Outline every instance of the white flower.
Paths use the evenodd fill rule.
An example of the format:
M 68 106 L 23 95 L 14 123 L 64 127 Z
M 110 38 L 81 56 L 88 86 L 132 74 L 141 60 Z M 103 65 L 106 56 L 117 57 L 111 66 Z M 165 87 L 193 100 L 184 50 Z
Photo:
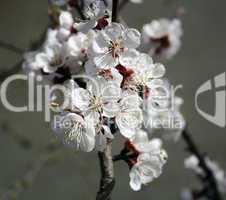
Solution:
M 40 69 L 41 68 L 40 66 L 36 64 L 35 60 L 35 56 L 36 56 L 38 52 L 36 51 L 32 51 L 30 52 L 26 52 L 24 55 L 24 59 L 23 66 L 22 66 L 24 70 L 28 73 L 36 71 Z
M 65 64 L 65 60 L 67 55 L 65 50 L 60 43 L 55 43 L 54 45 L 48 46 L 44 49 L 44 51 L 37 54 L 35 58 L 36 63 L 37 67 L 41 68 L 45 73 L 50 73 L 55 72 L 58 68 L 63 66 Z
M 121 92 L 120 83 L 118 84 L 112 80 L 107 80 L 101 77 L 96 77 L 98 78 L 92 79 L 90 80 L 87 85 L 87 89 L 79 88 L 75 88 L 72 94 L 72 98 L 73 106 L 82 111 L 85 116 L 89 116 L 90 118 L 94 119 L 96 125 L 97 124 L 98 124 L 103 116 L 109 118 L 111 118 L 115 116 L 119 109 L 119 106 L 118 101 L 121 97 Z
M 90 43 L 90 39 L 92 42 L 92 38 L 89 38 L 91 34 L 92 33 L 88 34 L 90 35 L 79 32 L 76 34 L 71 36 L 66 43 L 66 48 L 68 55 L 72 56 L 73 57 L 80 58 L 85 56 L 87 52 L 87 49 Z
M 93 60 L 96 66 L 103 69 L 114 67 L 118 65 L 119 63 L 120 58 L 124 56 L 124 54 L 129 49 L 133 49 L 138 47 L 140 43 L 140 33 L 135 29 L 127 29 L 122 26 L 122 25 L 115 23 L 110 24 L 112 25 L 107 26 L 104 30 L 100 31 L 96 38 L 94 40 L 92 44 L 92 48 L 90 50 L 90 56 L 93 57 Z
M 226 178 L 225 173 L 220 167 L 217 163 L 211 160 L 207 157 L 205 159 L 206 164 L 212 172 L 217 182 L 219 190 L 223 193 L 225 193 L 226 191 Z M 203 176 L 205 175 L 203 169 L 199 166 L 199 162 L 198 158 L 194 155 L 189 156 L 191 157 L 186 158 L 184 162 L 185 168 L 189 169 L 193 171 L 197 174 Z
M 126 91 L 124 91 L 122 95 L 122 98 L 119 103 L 120 103 L 120 107 L 119 111 L 116 116 L 116 123 L 122 135 L 127 138 L 131 138 L 135 135 L 137 130 L 141 128 L 140 127 L 143 121 L 143 116 L 142 111 L 140 107 L 142 101 L 141 99 L 136 92 Z
M 153 62 L 152 58 L 148 55 L 144 53 L 140 53 L 135 50 L 128 50 L 128 51 L 124 53 L 124 55 L 120 60 L 120 64 L 124 66 L 127 66 L 134 71 L 134 72 L 131 77 L 131 81 L 128 82 L 128 85 L 132 85 L 134 84 L 138 86 L 142 86 L 143 88 L 147 87 L 151 89 L 152 89 L 153 83 L 153 79 L 158 79 L 163 77 L 165 73 L 165 68 L 162 64 L 158 63 L 153 63 Z
M 142 130 L 138 131 L 134 139 L 131 141 L 135 148 L 139 153 L 135 163 L 132 167 L 130 173 L 130 185 L 133 190 L 136 191 L 140 190 L 143 183 L 145 185 L 151 182 L 156 178 L 157 178 L 161 175 L 163 166 L 166 162 L 167 156 L 166 152 L 162 148 L 162 144 L 161 140 L 157 139 L 153 139 L 149 141 L 148 137 L 146 132 Z
M 71 34 L 71 30 L 73 27 L 73 25 L 74 21 L 72 16 L 70 12 L 66 11 L 62 11 L 59 17 L 59 26 L 57 34 L 57 39 L 58 37 L 59 41 L 64 41 L 68 39 L 68 38 Z
M 143 26 L 142 37 L 142 48 L 144 51 L 148 51 L 152 55 L 159 56 L 165 58 L 170 58 L 176 54 L 179 49 L 181 45 L 181 40 L 182 32 L 181 21 L 178 19 L 169 20 L 167 19 L 161 19 L 157 20 L 153 20 L 150 24 L 147 24 Z
M 84 118 L 77 114 L 73 113 L 62 113 L 61 115 L 57 116 L 55 116 L 55 120 L 53 124 L 53 128 L 57 135 L 62 139 L 64 144 L 81 151 L 89 152 L 93 150 L 95 146 L 95 127 L 93 121 L 88 118 Z

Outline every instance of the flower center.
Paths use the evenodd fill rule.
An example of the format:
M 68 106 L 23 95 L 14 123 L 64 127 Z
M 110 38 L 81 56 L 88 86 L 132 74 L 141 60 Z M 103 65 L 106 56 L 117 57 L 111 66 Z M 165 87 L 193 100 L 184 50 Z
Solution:
M 112 54 L 112 57 L 115 58 L 119 57 L 119 54 L 123 52 L 124 49 L 122 45 L 122 41 L 121 40 L 118 40 L 114 41 L 110 41 L 110 45 L 109 50 Z
M 81 139 L 82 134 L 85 132 L 85 128 L 80 122 L 72 120 L 70 120 L 69 122 L 68 120 L 68 124 L 64 124 L 65 128 L 67 128 L 65 134 L 65 141 L 69 143 L 70 143 L 70 142 L 75 140 L 80 141 Z
M 170 36 L 166 35 L 160 38 L 151 38 L 151 41 L 155 43 L 159 44 L 159 45 L 156 49 L 155 53 L 158 55 L 158 54 L 162 53 L 163 50 L 169 48 L 171 44 L 170 43 L 169 37 Z
M 53 59 L 51 60 L 50 65 L 52 67 L 60 67 L 63 63 L 63 61 L 60 55 L 55 55 Z
M 91 110 L 92 109 L 96 111 L 100 111 L 101 107 L 102 109 L 103 103 L 102 98 L 101 97 L 97 97 L 95 96 L 91 98 L 91 103 L 90 101 L 91 106 Z

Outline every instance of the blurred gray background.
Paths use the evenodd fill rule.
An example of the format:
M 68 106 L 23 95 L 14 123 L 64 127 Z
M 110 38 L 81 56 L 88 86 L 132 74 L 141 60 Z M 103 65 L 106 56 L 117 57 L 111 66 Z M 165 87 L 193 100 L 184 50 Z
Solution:
M 226 70 L 226 18 L 225 14 L 226 0 L 145 0 L 142 5 L 129 5 L 123 12 L 124 18 L 131 27 L 141 28 L 142 24 L 159 17 L 169 17 L 174 15 L 179 6 L 183 6 L 187 13 L 182 17 L 184 30 L 183 43 L 180 52 L 171 60 L 166 63 L 167 71 L 167 76 L 174 85 L 182 84 L 184 89 L 177 93 L 184 98 L 183 112 L 194 138 L 201 149 L 217 161 L 226 169 L 226 159 L 225 155 L 226 133 L 225 128 L 220 128 L 201 117 L 195 109 L 194 100 L 194 95 L 197 89 L 201 84 Z M 55 156 L 46 163 L 49 157 L 42 156 L 45 147 L 54 136 L 48 123 L 44 123 L 44 113 L 15 113 L 7 111 L 0 103 L 0 195 L 8 191 L 14 193 L 18 200 L 58 200 L 62 199 L 71 200 L 94 200 L 99 184 L 99 169 L 96 152 L 88 154 L 74 152 L 65 148 Z M 123 163 L 115 163 L 116 185 L 112 199 L 128 199 L 133 200 L 137 199 L 148 200 L 154 199 L 163 200 L 178 200 L 182 188 L 189 186 L 196 186 L 197 182 L 190 172 L 183 170 L 183 158 L 187 155 L 184 151 L 185 144 L 181 141 L 178 143 L 166 142 L 165 147 L 169 154 L 169 160 L 161 177 L 140 192 L 133 192 L 129 187 L 128 167 Z M 47 1 L 27 0 L 0 0 L 0 41 L 16 46 L 22 50 L 26 49 L 32 41 L 37 39 L 46 27 L 48 22 L 47 9 Z M 25 81 L 18 81 L 10 86 L 8 97 L 15 105 L 24 105 L 27 101 L 27 86 Z M 21 55 L 0 47 L 0 71 L 10 68 L 21 59 Z M 214 113 L 214 93 L 209 92 L 198 99 L 202 109 Z M 21 136 L 32 140 L 33 144 L 32 148 L 27 150 L 18 145 Z M 117 140 L 114 142 L 115 152 L 119 152 L 120 145 Z

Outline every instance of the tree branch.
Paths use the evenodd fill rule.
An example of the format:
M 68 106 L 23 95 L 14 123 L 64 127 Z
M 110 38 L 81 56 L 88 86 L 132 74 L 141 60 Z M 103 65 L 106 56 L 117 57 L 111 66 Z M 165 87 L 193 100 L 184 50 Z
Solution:
M 182 137 L 186 143 L 188 148 L 188 151 L 193 154 L 197 157 L 199 161 L 199 165 L 202 169 L 204 172 L 206 176 L 206 180 L 208 184 L 208 189 L 206 195 L 210 200 L 222 200 L 222 198 L 218 189 L 217 183 L 212 171 L 208 166 L 206 163 L 205 158 L 200 152 L 198 148 L 194 142 L 189 131 L 187 127 L 186 127 L 182 133 Z
M 112 9 L 112 22 L 117 22 L 118 16 L 118 2 L 120 1 L 116 0 L 113 0 Z
M 97 194 L 96 200 L 110 200 L 111 196 L 111 194 L 115 185 L 114 171 L 113 167 L 112 152 L 111 142 L 110 140 L 107 144 L 106 149 L 105 148 L 104 152 L 98 152 L 99 161 L 100 165 L 101 175 L 100 188 L 98 193 Z
M 9 51 L 13 52 L 20 55 L 23 54 L 24 50 L 20 48 L 6 42 L 0 40 L 0 48 L 5 49 Z
M 13 66 L 9 69 L 8 70 L 4 70 L 0 71 L 0 82 L 3 82 L 7 77 L 16 73 L 21 69 L 21 66 L 24 60 L 22 59 L 19 61 Z M 41 34 L 37 41 L 31 41 L 31 43 L 28 48 L 27 51 L 31 51 L 36 50 L 41 46 L 44 41 L 45 41 L 47 28 L 45 28 L 43 32 Z

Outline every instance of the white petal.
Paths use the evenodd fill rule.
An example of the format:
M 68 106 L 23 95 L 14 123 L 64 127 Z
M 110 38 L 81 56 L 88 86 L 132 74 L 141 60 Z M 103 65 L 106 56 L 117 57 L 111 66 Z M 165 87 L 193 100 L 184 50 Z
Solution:
M 77 150 L 88 152 L 93 150 L 95 143 L 95 130 L 93 125 L 92 122 L 84 120 L 82 117 L 74 113 L 67 113 L 62 115 L 57 118 L 54 124 L 54 129 L 57 134 L 62 138 L 64 144 Z M 81 126 L 82 128 L 79 127 Z
M 80 141 L 77 145 L 77 149 L 85 152 L 90 152 L 94 149 L 95 145 L 95 135 L 94 137 L 92 133 L 93 131 L 91 129 L 89 130 L 87 130 L 87 134 L 84 134 L 82 136 Z M 89 132 L 91 134 L 89 135 L 88 135 Z M 93 128 L 94 130 L 94 127 Z
M 125 67 L 134 68 L 135 68 L 135 67 L 137 63 L 139 58 L 138 55 L 139 57 L 139 52 L 134 49 L 132 49 L 127 51 L 126 51 L 121 54 L 119 58 L 119 63 Z
M 140 44 L 141 36 L 138 30 L 134 29 L 127 29 L 123 34 L 123 39 L 124 45 L 128 48 L 137 48 Z
M 142 116 L 142 112 L 140 111 L 132 111 L 130 112 L 125 112 L 121 113 L 116 116 L 116 123 L 122 135 L 127 138 L 133 138 L 135 135 L 137 130 L 139 129 L 143 119 Z
M 152 146 L 153 151 L 155 149 L 161 149 L 162 145 L 162 140 L 157 138 L 152 139 L 149 143 L 151 147 Z
M 137 144 L 137 146 L 138 150 L 139 150 L 144 153 L 159 154 L 160 154 L 161 150 L 162 142 L 160 139 L 153 139 L 150 141 L 148 141 L 144 143 L 141 143 Z
M 120 89 L 119 85 L 114 84 L 114 82 L 103 82 L 104 84 L 102 86 L 101 91 L 101 95 L 103 99 L 104 103 L 111 101 L 115 101 L 114 102 L 118 101 L 121 97 L 121 87 Z
M 154 175 L 152 166 L 150 162 L 144 162 L 140 164 L 139 167 L 141 176 L 141 180 L 142 184 L 147 184 L 151 182 L 152 182 L 155 177 Z
M 136 64 L 137 68 L 136 66 L 137 71 L 141 73 L 145 71 L 143 70 L 147 70 L 151 68 L 153 63 L 153 61 L 151 57 L 147 54 L 143 53 L 142 52 L 139 56 L 139 59 L 138 59 Z
M 142 102 L 142 100 L 137 93 L 138 92 L 128 91 L 124 91 L 122 94 L 122 98 L 120 102 L 121 109 L 124 111 L 140 111 L 140 108 L 139 108 Z
M 136 166 L 134 166 L 131 170 L 129 175 L 130 177 L 130 187 L 135 191 L 139 191 L 141 188 L 141 182 L 140 175 L 137 169 L 136 170 Z
M 108 118 L 112 118 L 116 116 L 120 109 L 119 104 L 115 101 L 108 101 L 108 102 L 104 104 L 103 109 L 103 116 L 107 117 Z
M 164 76 L 166 70 L 165 69 L 164 65 L 160 64 L 161 63 L 158 63 L 154 64 L 151 70 L 151 74 L 152 78 L 160 78 Z
M 79 33 L 75 35 L 70 37 L 67 42 L 67 51 L 73 56 L 79 56 L 81 53 L 82 49 L 87 49 L 86 43 L 86 39 L 87 39 L 86 35 L 82 33 Z
M 60 42 L 57 40 L 57 36 L 58 30 L 56 30 L 49 28 L 47 32 L 46 40 L 44 44 L 44 46 L 48 46 L 55 45 L 53 44 Z
M 74 23 L 73 27 L 80 32 L 85 33 L 85 34 L 89 32 L 90 30 L 94 28 L 97 22 L 95 21 L 97 20 L 89 20 L 85 22 L 75 23 Z
M 199 162 L 198 158 L 195 156 L 193 155 L 189 157 L 190 158 L 185 159 L 184 164 L 185 168 L 195 170 L 197 167 L 198 169 Z
M 141 143 L 148 143 L 149 141 L 148 136 L 146 132 L 142 130 L 141 130 L 137 131 L 137 132 L 133 140 L 132 139 L 132 143 L 136 144 L 134 145 Z
M 75 88 L 72 92 L 72 102 L 74 106 L 83 111 L 87 110 L 90 103 L 90 96 L 88 91 L 82 88 Z
M 105 69 L 109 68 L 114 67 L 118 64 L 118 59 L 113 58 L 111 54 L 112 53 L 109 53 L 105 54 L 101 54 L 97 56 L 94 58 L 94 62 L 98 68 Z
M 120 88 L 123 78 L 123 76 L 119 73 L 117 69 L 113 68 L 111 68 L 111 74 L 113 78 L 113 80 L 112 80 L 114 84 L 118 85 Z
M 57 36 L 55 37 L 57 37 L 59 41 L 63 42 L 67 40 L 71 33 L 71 31 L 70 30 L 63 27 L 61 29 L 60 27 L 57 33 Z
M 100 33 L 99 33 L 97 37 L 93 40 L 92 47 L 93 52 L 97 54 L 103 54 L 107 52 L 108 51 L 109 41 L 109 40 L 104 34 Z
M 85 117 L 95 125 L 97 125 L 100 121 L 100 114 L 98 112 L 91 110 L 92 111 L 88 111 L 85 113 Z
M 49 62 L 49 56 L 48 58 L 47 54 L 43 53 L 38 53 L 35 57 L 35 59 L 38 65 L 42 66 L 48 64 Z
M 64 11 L 62 11 L 59 17 L 59 21 L 60 25 L 61 26 L 67 29 L 70 29 L 73 24 L 73 18 L 70 12 Z
M 97 69 L 95 65 L 92 61 L 93 60 L 88 60 L 85 64 L 84 69 L 85 67 L 85 71 L 87 75 L 92 75 L 90 76 L 95 75 L 96 75 L 98 70 Z
M 123 26 L 120 24 L 116 23 L 112 23 L 111 25 L 106 27 L 104 31 L 107 36 L 108 36 L 111 41 L 115 41 L 121 37 L 122 35 L 123 30 Z

